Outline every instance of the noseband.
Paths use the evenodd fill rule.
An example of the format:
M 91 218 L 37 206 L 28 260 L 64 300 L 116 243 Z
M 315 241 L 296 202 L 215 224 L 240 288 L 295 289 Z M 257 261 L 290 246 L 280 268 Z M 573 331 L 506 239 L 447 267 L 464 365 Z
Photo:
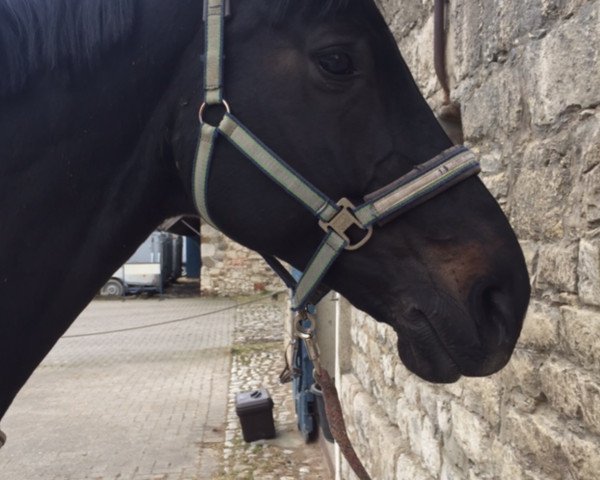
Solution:
M 343 250 L 354 251 L 365 245 L 372 236 L 374 225 L 382 226 L 398 215 L 426 201 L 462 181 L 479 173 L 480 167 L 476 156 L 464 146 L 456 146 L 446 150 L 380 190 L 366 196 L 362 205 L 354 206 L 346 197 L 335 203 L 305 179 L 250 132 L 231 112 L 229 105 L 223 98 L 224 27 L 226 18 L 230 13 L 229 0 L 205 0 L 205 38 L 204 99 L 199 115 L 201 130 L 195 159 L 193 187 L 196 206 L 203 219 L 214 226 L 215 222 L 211 219 L 207 202 L 208 182 L 215 144 L 218 137 L 224 137 L 242 153 L 259 169 L 312 213 L 325 233 L 323 240 L 305 269 L 304 274 L 294 286 L 293 305 L 294 310 L 303 310 L 326 273 Z M 212 106 L 221 106 L 226 112 L 217 126 L 207 123 L 204 118 L 206 109 Z M 275 257 L 267 256 L 267 261 L 289 285 L 289 276 Z M 351 228 L 363 230 L 361 240 L 353 242 L 348 233 Z

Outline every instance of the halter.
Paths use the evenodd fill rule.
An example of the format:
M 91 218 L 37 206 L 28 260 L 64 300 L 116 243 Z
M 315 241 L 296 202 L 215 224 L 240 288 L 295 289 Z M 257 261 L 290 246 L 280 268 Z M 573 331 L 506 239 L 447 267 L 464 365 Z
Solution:
M 382 226 L 398 215 L 426 201 L 468 178 L 479 173 L 480 167 L 476 156 L 464 146 L 456 146 L 444 151 L 387 186 L 365 197 L 365 202 L 355 207 L 346 197 L 335 203 L 305 179 L 250 132 L 231 112 L 230 106 L 223 98 L 224 29 L 225 19 L 230 13 L 230 0 L 205 0 L 205 33 L 204 100 L 199 113 L 201 130 L 195 158 L 193 187 L 196 206 L 202 218 L 215 227 L 215 222 L 211 219 L 207 202 L 207 191 L 211 164 L 216 141 L 220 137 L 225 138 L 250 160 L 258 169 L 292 196 L 316 217 L 325 234 L 323 239 L 298 282 L 293 284 L 286 270 L 274 256 L 265 256 L 268 263 L 294 291 L 292 303 L 293 310 L 303 310 L 326 273 L 343 250 L 352 251 L 358 250 L 371 239 L 375 223 Z M 225 112 L 219 124 L 214 126 L 204 120 L 205 109 L 212 106 L 221 106 Z M 363 230 L 362 238 L 354 243 L 347 233 L 350 228 Z

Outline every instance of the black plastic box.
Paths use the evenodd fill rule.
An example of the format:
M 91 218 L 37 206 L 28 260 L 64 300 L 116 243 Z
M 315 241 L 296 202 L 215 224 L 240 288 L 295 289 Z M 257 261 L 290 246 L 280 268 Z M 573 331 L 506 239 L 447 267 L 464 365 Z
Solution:
M 270 396 L 269 392 L 265 389 L 260 389 L 249 392 L 238 393 L 235 400 L 236 412 L 239 418 L 242 427 L 243 437 L 246 442 L 251 442 L 263 439 L 275 438 L 275 429 L 273 417 L 273 401 Z

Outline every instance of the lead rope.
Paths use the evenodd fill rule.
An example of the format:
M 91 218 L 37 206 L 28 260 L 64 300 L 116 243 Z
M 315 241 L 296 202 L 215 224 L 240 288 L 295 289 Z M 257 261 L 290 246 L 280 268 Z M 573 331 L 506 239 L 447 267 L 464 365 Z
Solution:
M 315 378 L 320 386 L 322 390 L 326 413 L 330 429 L 333 436 L 346 460 L 360 480 L 371 480 L 371 479 L 353 447 L 351 441 L 348 436 L 338 392 L 332 379 L 326 369 L 322 369 L 320 374 L 315 374 Z
M 332 435 L 349 465 L 360 480 L 372 480 L 357 454 L 348 436 L 338 392 L 334 382 L 328 372 L 321 364 L 318 347 L 314 339 L 315 327 L 315 318 L 310 316 L 305 309 L 296 316 L 295 325 L 295 336 L 304 342 L 308 355 L 314 367 L 314 378 L 321 388 L 325 405 L 326 413 Z M 311 325 L 308 329 L 303 326 L 308 319 Z

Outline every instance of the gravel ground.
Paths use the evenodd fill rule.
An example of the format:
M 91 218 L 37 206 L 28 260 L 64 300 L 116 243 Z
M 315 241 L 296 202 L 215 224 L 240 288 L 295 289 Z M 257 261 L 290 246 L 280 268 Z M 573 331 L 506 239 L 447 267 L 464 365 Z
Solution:
M 223 452 L 223 470 L 219 479 L 254 480 L 323 480 L 331 478 L 318 444 L 305 444 L 297 428 L 290 384 L 280 385 L 278 375 L 284 367 L 283 351 L 284 347 L 284 320 L 288 314 L 286 302 L 266 300 L 259 303 L 238 307 L 234 332 L 234 341 L 228 405 L 226 436 Z M 254 390 L 260 388 L 267 388 L 274 402 L 274 416 L 277 435 L 276 439 L 259 441 L 248 444 L 244 442 L 240 425 L 235 409 L 235 393 Z

